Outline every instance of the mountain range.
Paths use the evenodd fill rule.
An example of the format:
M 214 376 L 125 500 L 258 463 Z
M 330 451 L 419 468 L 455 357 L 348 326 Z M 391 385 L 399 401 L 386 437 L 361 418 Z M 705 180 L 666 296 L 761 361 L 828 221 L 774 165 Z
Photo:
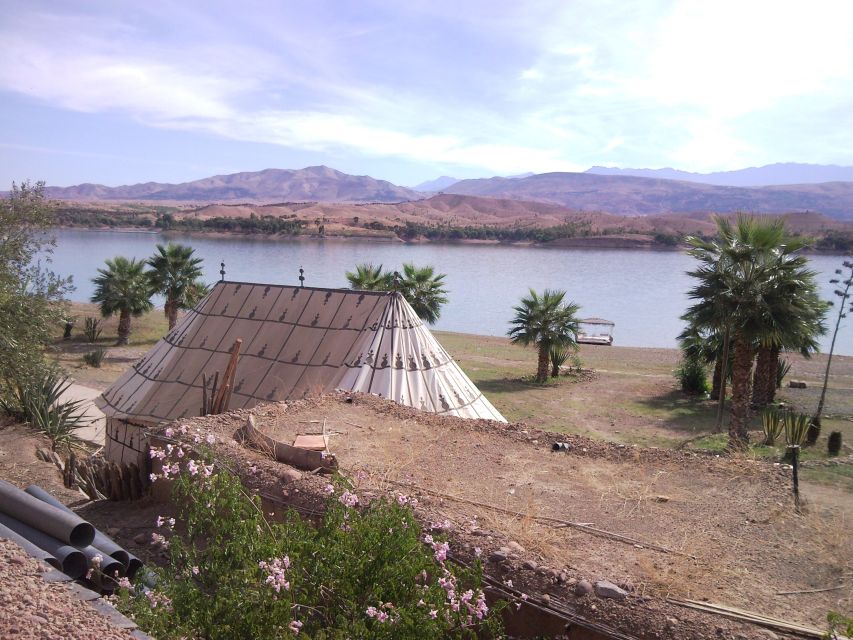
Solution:
M 853 181 L 747 187 L 722 186 L 691 181 L 627 175 L 602 175 L 591 171 L 583 173 L 563 172 L 463 180 L 440 186 L 453 178 L 445 176 L 425 185 L 445 193 L 556 204 L 577 212 L 604 212 L 617 215 L 651 215 L 700 212 L 733 212 L 778 213 L 804 211 L 816 211 L 837 219 L 853 220 Z M 247 202 L 256 203 L 291 202 L 393 203 L 422 200 L 430 194 L 366 176 L 353 176 L 322 165 L 296 170 L 272 169 L 215 176 L 181 184 L 147 183 L 115 187 L 87 184 L 70 187 L 47 187 L 46 197 L 62 200 L 145 201 L 211 203 Z M 784 175 L 777 164 L 755 170 L 767 170 L 761 175 Z M 845 167 L 835 167 L 844 174 Z
M 46 197 L 63 200 L 121 200 L 196 201 L 216 202 L 225 201 L 313 201 L 346 202 L 352 201 L 391 202 L 417 199 L 423 196 L 419 192 L 367 176 L 353 176 L 322 165 L 296 170 L 268 169 L 256 172 L 245 172 L 216 176 L 179 184 L 149 182 L 141 184 L 113 187 L 96 184 L 84 184 L 68 187 L 46 187 L 45 192 Z
M 595 166 L 585 172 L 601 175 L 616 175 L 677 180 L 722 186 L 737 186 L 746 187 L 801 184 L 813 184 L 829 182 L 853 181 L 853 167 L 796 163 L 778 163 L 759 167 L 752 167 L 738 170 L 707 173 L 693 173 L 670 168 L 654 169 L 645 169 L 615 168 Z

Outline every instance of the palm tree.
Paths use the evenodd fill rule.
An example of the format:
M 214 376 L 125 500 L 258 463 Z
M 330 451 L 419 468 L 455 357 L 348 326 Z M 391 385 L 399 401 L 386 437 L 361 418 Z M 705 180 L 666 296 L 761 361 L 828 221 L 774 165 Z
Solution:
M 522 298 L 519 306 L 514 307 L 515 316 L 510 322 L 511 328 L 507 333 L 513 343 L 525 346 L 534 345 L 538 350 L 538 360 L 536 381 L 541 383 L 547 381 L 548 375 L 549 355 L 552 348 L 563 346 L 570 347 L 576 345 L 579 321 L 576 315 L 581 307 L 572 302 L 564 302 L 566 292 L 561 290 L 554 291 L 546 289 L 541 296 L 531 288 L 528 296 Z
M 346 277 L 352 289 L 360 290 L 373 291 L 390 290 L 393 283 L 394 274 L 390 272 L 383 272 L 383 265 L 374 266 L 371 262 L 357 265 L 354 272 L 346 272 Z
M 400 291 L 420 318 L 430 324 L 434 324 L 440 317 L 441 307 L 448 302 L 447 292 L 443 281 L 447 274 L 436 274 L 433 266 L 417 267 L 410 263 L 404 263 L 402 278 L 399 283 Z
M 95 285 L 95 291 L 91 298 L 92 303 L 98 303 L 103 317 L 119 314 L 118 337 L 117 345 L 127 345 L 131 329 L 131 316 L 137 317 L 150 310 L 153 306 L 150 297 L 149 283 L 144 270 L 145 261 L 118 256 L 111 260 L 106 259 L 106 269 L 102 268 L 98 269 L 99 275 L 91 280 Z
M 178 309 L 186 309 L 194 307 L 207 289 L 199 280 L 203 274 L 201 258 L 193 257 L 194 249 L 189 246 L 170 243 L 165 246 L 157 244 L 155 255 L 148 259 L 147 263 L 151 268 L 147 273 L 152 294 L 156 292 L 165 296 L 164 313 L 168 319 L 169 330 L 173 329 L 177 322 Z
M 689 274 L 700 281 L 688 294 L 699 302 L 690 307 L 685 315 L 699 327 L 710 329 L 725 327 L 729 330 L 734 354 L 732 365 L 732 400 L 729 430 L 729 447 L 735 449 L 744 448 L 748 443 L 748 428 L 750 415 L 751 373 L 757 347 L 762 344 L 783 343 L 818 327 L 826 308 L 813 294 L 815 273 L 806 269 L 807 259 L 796 253 L 806 246 L 806 242 L 787 236 L 782 220 L 766 220 L 739 216 L 735 224 L 721 218 L 717 219 L 719 239 L 710 243 L 693 237 L 688 241 L 692 248 L 689 253 L 700 260 L 700 267 Z

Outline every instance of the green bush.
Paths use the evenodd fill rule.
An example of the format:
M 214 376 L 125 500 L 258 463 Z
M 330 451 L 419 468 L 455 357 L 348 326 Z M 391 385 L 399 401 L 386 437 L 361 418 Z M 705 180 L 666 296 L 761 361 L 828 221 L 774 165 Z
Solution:
M 86 317 L 84 328 L 84 335 L 87 341 L 91 343 L 96 342 L 102 332 L 101 323 L 99 319 L 91 317 Z
M 705 366 L 699 358 L 691 355 L 683 355 L 680 365 L 675 371 L 675 376 L 679 381 L 682 391 L 688 394 L 697 395 L 708 393 L 710 389 L 707 378 L 707 374 Z
M 218 640 L 290 638 L 298 634 L 315 639 L 372 638 L 492 638 L 501 632 L 496 609 L 487 607 L 481 585 L 482 569 L 478 559 L 470 571 L 447 560 L 449 545 L 438 536 L 423 535 L 406 496 L 373 501 L 361 509 L 353 487 L 340 477 L 328 488 L 329 498 L 322 520 L 315 527 L 290 510 L 279 523 L 263 514 L 259 499 L 247 497 L 239 478 L 226 471 L 213 472 L 213 465 L 189 459 L 182 451 L 177 458 L 168 458 L 165 451 L 154 450 L 151 455 L 163 459 L 167 475 L 176 477 L 172 496 L 178 508 L 177 521 L 159 518 L 157 522 L 173 533 L 169 539 L 155 532 L 154 542 L 169 549 L 168 565 L 144 579 L 153 589 L 124 581 L 118 593 L 119 605 L 148 633 L 162 640 L 191 637 Z
M 774 446 L 777 438 L 781 435 L 784 427 L 784 421 L 782 416 L 778 410 L 774 408 L 768 408 L 762 414 L 762 426 L 764 434 L 764 444 L 770 446 Z
M 105 358 L 107 351 L 103 348 L 99 348 L 94 351 L 87 353 L 83 355 L 83 361 L 88 365 L 96 368 L 100 368 Z

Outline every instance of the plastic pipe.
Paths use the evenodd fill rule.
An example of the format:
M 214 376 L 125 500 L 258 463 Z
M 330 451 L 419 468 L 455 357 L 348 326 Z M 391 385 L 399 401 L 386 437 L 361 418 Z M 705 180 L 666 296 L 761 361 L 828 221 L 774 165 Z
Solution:
M 45 562 L 57 569 L 62 571 L 62 565 L 54 556 L 42 549 L 19 534 L 0 523 L 0 538 L 4 538 L 17 544 L 27 553 L 32 557 Z
M 128 571 L 130 559 L 130 554 L 111 539 L 99 530 L 95 528 L 95 535 L 92 545 L 105 552 L 110 556 L 120 562 L 123 566 L 123 573 Z M 69 513 L 73 514 L 74 512 L 48 492 L 36 485 L 30 485 L 25 490 L 26 493 L 46 503 Z
M 95 528 L 78 516 L 46 503 L 23 491 L 8 482 L 0 480 L 0 511 L 50 536 L 76 547 L 85 547 L 91 545 L 95 536 Z
M 84 576 L 88 569 L 86 556 L 81 550 L 68 545 L 62 541 L 28 525 L 5 513 L 0 513 L 0 523 L 54 557 L 60 564 L 62 571 L 74 579 Z

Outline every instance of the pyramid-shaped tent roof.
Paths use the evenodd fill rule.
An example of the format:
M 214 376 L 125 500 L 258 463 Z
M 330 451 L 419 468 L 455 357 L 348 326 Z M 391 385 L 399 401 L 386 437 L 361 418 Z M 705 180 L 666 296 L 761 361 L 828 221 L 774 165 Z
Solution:
M 338 389 L 379 395 L 399 403 L 439 414 L 504 421 L 503 417 L 481 393 L 420 320 L 400 293 L 225 282 L 221 282 L 139 361 L 95 401 L 107 416 L 158 422 L 198 415 L 202 401 L 202 377 L 225 371 L 234 341 L 243 339 L 229 409 L 248 408 L 262 402 L 287 400 Z

